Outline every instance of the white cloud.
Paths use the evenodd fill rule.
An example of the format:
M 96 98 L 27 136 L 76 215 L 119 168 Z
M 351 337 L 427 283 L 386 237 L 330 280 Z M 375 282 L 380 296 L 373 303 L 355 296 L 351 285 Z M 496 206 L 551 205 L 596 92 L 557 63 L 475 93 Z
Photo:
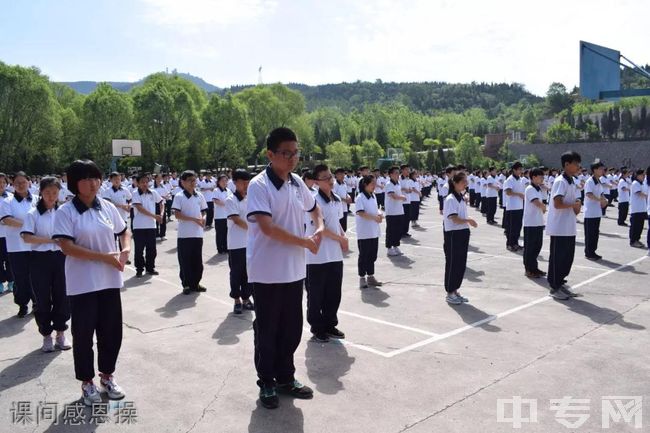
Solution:
M 277 5 L 276 1 L 268 0 L 186 0 L 182 1 L 174 0 L 140 0 L 147 7 L 147 17 L 156 24 L 168 26 L 181 30 L 191 30 L 193 26 L 203 27 L 212 25 L 225 26 L 234 26 L 243 22 L 254 20 L 274 11 Z

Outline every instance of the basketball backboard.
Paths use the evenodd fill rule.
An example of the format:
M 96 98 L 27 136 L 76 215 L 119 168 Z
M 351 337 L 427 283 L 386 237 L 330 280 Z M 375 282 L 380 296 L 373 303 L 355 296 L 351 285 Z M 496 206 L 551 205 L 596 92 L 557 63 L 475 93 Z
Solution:
M 113 139 L 112 144 L 113 157 L 134 156 L 142 156 L 141 149 L 141 144 L 140 140 L 135 140 Z

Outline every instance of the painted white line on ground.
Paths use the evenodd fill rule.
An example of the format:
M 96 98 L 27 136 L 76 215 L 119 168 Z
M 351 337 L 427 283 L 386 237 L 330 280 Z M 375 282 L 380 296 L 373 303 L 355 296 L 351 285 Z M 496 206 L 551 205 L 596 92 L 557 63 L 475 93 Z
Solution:
M 428 331 L 417 328 L 412 327 L 383 320 L 370 317 L 347 311 L 339 310 L 338 313 L 349 316 L 354 317 L 373 322 L 389 326 L 406 330 L 413 332 L 422 334 L 430 336 L 437 336 L 438 334 Z
M 525 309 L 546 301 L 553 299 L 548 295 L 543 297 L 494 315 L 489 316 L 483 319 L 440 335 L 409 345 L 400 349 L 395 350 L 388 353 L 387 357 L 391 358 L 400 354 L 408 352 L 438 341 L 440 341 L 459 334 L 495 320 Z M 626 267 L 631 266 L 647 258 L 647 256 L 643 256 L 632 261 L 610 270 L 604 272 L 570 287 L 575 289 L 591 283 L 599 279 L 607 276 L 613 273 L 617 272 Z

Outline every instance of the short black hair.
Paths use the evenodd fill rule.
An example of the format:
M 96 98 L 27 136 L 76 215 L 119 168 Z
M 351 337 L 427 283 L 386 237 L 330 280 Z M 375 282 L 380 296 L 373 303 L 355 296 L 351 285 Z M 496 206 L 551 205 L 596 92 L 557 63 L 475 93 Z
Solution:
M 522 163 L 520 161 L 516 161 L 512 164 L 511 168 L 512 170 L 516 170 L 523 167 Z
M 365 190 L 366 186 L 370 184 L 374 179 L 375 181 L 375 176 L 370 174 L 362 177 L 359 183 L 359 192 L 365 192 Z
M 14 181 L 17 177 L 23 177 L 28 180 L 29 180 L 29 178 L 27 174 L 23 171 L 19 171 L 15 173 L 14 173 L 13 177 Z
M 282 142 L 291 141 L 298 141 L 296 134 L 290 129 L 286 127 L 280 127 L 275 129 L 270 132 L 266 139 L 266 145 L 267 149 L 273 152 L 277 151 L 278 147 Z
M 573 151 L 567 151 L 561 155 L 561 164 L 563 169 L 567 163 L 568 164 L 575 162 L 581 162 L 581 157 L 577 152 Z
M 389 175 L 396 171 L 400 172 L 398 171 L 401 169 L 397 166 L 391 166 L 388 171 Z
M 324 164 L 320 164 L 320 165 L 315 166 L 312 172 L 313 176 L 314 176 L 314 180 L 318 180 L 320 173 L 327 171 L 329 168 L 328 166 Z
M 60 190 L 62 187 L 60 182 L 59 179 L 53 176 L 44 176 L 40 181 L 39 185 L 39 189 L 41 192 L 45 189 L 51 186 L 55 186 Z
M 491 172 L 492 171 L 496 170 L 496 167 L 492 166 L 490 166 L 488 170 L 489 171 Z
M 184 181 L 191 177 L 197 177 L 197 175 L 195 171 L 191 170 L 186 170 L 182 172 L 180 179 L 183 181 Z
M 597 169 L 605 166 L 602 162 L 598 161 L 591 164 L 590 168 L 592 173 Z
M 251 175 L 250 173 L 242 169 L 238 169 L 233 172 L 232 177 L 233 182 L 238 180 L 242 180 L 246 181 L 250 180 L 252 176 Z
M 457 169 L 455 168 L 457 167 L 450 165 L 448 166 L 447 166 L 445 170 L 445 174 L 448 174 Z
M 139 182 L 144 178 L 146 177 L 150 177 L 150 174 L 148 173 L 139 173 L 136 177 L 136 181 Z
M 370 169 L 369 168 L 368 166 L 361 166 L 360 168 L 359 166 L 359 171 L 366 170 Z
M 118 172 L 111 172 L 109 176 L 109 179 L 112 179 L 116 177 L 120 177 L 121 179 L 121 174 Z
M 79 193 L 78 186 L 78 181 L 86 179 L 95 179 L 102 180 L 102 172 L 92 160 L 85 159 L 83 160 L 76 160 L 67 167 L 66 172 L 68 180 L 68 188 L 72 193 L 76 195 Z
M 537 167 L 532 169 L 531 169 L 529 174 L 530 178 L 538 176 L 544 176 L 544 172 L 542 168 L 541 167 Z
M 642 169 L 637 169 L 635 172 L 635 177 L 640 175 L 644 175 L 645 173 L 646 172 Z
M 307 170 L 303 170 L 302 177 L 303 180 L 307 179 L 310 180 L 315 180 L 315 177 L 313 173 L 310 169 L 305 169 Z
M 400 170 L 402 170 L 406 168 L 410 168 L 411 167 L 407 164 L 403 164 L 400 166 Z
M 343 174 L 345 173 L 345 169 L 341 168 L 337 168 L 335 171 L 335 174 L 343 173 Z

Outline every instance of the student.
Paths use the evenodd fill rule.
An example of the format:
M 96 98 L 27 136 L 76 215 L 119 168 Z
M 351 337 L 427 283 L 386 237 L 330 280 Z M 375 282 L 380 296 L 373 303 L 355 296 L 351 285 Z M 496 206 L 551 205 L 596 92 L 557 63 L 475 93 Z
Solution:
M 14 282 L 8 257 L 6 237 L 6 230 L 5 225 L 0 223 L 0 293 L 4 293 L 6 291 L 13 291 Z M 5 173 L 0 173 L 0 209 L 2 201 L 12 196 L 12 195 L 7 189 L 8 182 L 7 181 L 7 177 Z M 8 286 L 3 285 L 6 281 Z
M 403 233 L 403 219 L 406 218 L 402 204 L 407 199 L 405 194 L 402 192 L 399 180 L 400 170 L 398 166 L 392 166 L 389 170 L 389 181 L 386 185 L 386 200 L 385 204 L 386 208 L 386 230 L 385 245 L 388 250 L 388 256 L 398 256 L 403 254 L 399 249 L 401 237 Z
M 101 194 L 102 198 L 112 203 L 117 209 L 126 224 L 130 216 L 132 217 L 133 210 L 130 205 L 131 199 L 132 199 L 131 186 L 124 188 L 121 183 L 121 175 L 117 172 L 112 172 L 109 176 L 110 187 L 104 190 Z M 134 175 L 132 182 L 137 184 L 136 180 Z M 128 259 L 126 264 L 132 264 Z M 131 220 L 131 229 L 132 227 L 132 218 Z M 119 248 L 123 248 L 120 244 Z
M 450 177 L 449 186 L 450 194 L 445 198 L 443 226 L 444 233 L 445 279 L 446 301 L 451 304 L 457 305 L 470 301 L 458 292 L 462 282 L 466 268 L 467 257 L 469 245 L 470 232 L 469 227 L 477 227 L 476 221 L 467 217 L 467 207 L 463 196 L 467 185 L 467 178 L 465 172 L 459 172 Z
M 160 222 L 156 221 L 156 237 L 162 241 L 166 240 L 167 212 L 166 204 L 171 196 L 169 189 L 163 182 L 163 178 L 161 174 L 155 175 L 152 189 L 161 197 L 163 201 L 156 204 L 155 214 L 162 214 L 162 218 Z
M 384 208 L 385 198 L 385 188 L 387 181 L 383 173 L 378 169 L 373 170 L 373 175 L 375 179 L 376 186 L 374 195 L 375 195 L 377 203 L 380 209 Z
M 485 181 L 486 189 L 486 215 L 487 223 L 491 225 L 497 224 L 494 218 L 497 209 L 498 191 L 501 189 L 496 178 L 496 168 L 490 166 L 488 176 Z
M 646 183 L 645 187 L 646 191 L 646 211 L 648 219 L 648 229 L 646 238 L 646 246 L 648 249 L 648 256 L 650 256 L 650 166 L 646 167 L 645 179 Z
M 444 200 L 448 192 L 448 176 L 445 175 L 445 172 L 442 172 L 438 178 L 436 186 L 439 206 L 439 211 L 440 215 L 443 215 Z M 449 168 L 447 166 L 447 171 Z
M 109 399 L 123 399 L 126 395 L 113 376 L 122 340 L 122 312 L 120 290 L 123 285 L 122 273 L 129 255 L 130 235 L 122 216 L 113 204 L 97 196 L 101 180 L 101 171 L 91 160 L 77 160 L 66 169 L 70 190 L 76 196 L 56 211 L 52 238 L 57 240 L 66 258 L 65 263 L 66 291 L 70 303 L 72 335 L 74 339 L 73 354 L 76 378 L 82 382 L 82 400 L 88 407 L 103 401 L 93 381 L 95 375 L 93 347 L 93 336 L 97 341 L 98 365 L 101 386 L 107 393 Z M 124 248 L 117 252 L 115 238 L 116 234 Z
M 23 241 L 20 233 L 28 213 L 36 203 L 29 191 L 30 182 L 26 174 L 21 171 L 15 174 L 13 182 L 14 194 L 5 198 L 0 205 L 0 222 L 5 226 L 8 257 L 14 281 L 13 291 L 14 303 L 19 306 L 17 317 L 22 318 L 27 315 L 30 298 L 34 308 L 34 299 L 29 272 L 29 261 L 31 246 Z
M 408 194 L 408 198 L 410 202 L 410 221 L 413 227 L 419 227 L 418 221 L 419 217 L 421 201 L 422 194 L 421 191 L 421 186 L 417 180 L 417 171 L 414 171 L 409 174 L 409 176 L 411 183 L 411 193 Z
M 401 237 L 412 237 L 409 233 L 411 214 L 411 207 L 410 196 L 414 191 L 414 187 L 409 177 L 410 171 L 410 166 L 405 164 L 400 167 L 401 173 L 399 182 L 402 193 L 407 198 L 401 203 L 404 210 L 404 216 L 402 219 L 402 232 Z
M 613 187 L 612 182 L 611 176 L 608 176 L 606 167 L 602 172 L 601 176 L 600 176 L 599 180 L 602 186 L 603 194 L 608 203 L 611 203 L 612 197 L 610 192 Z M 603 217 L 606 215 L 607 206 L 601 208 L 601 213 Z
M 214 216 L 214 210 L 213 193 L 216 187 L 216 184 L 210 172 L 206 172 L 202 181 L 198 183 L 200 190 L 204 197 L 206 201 L 207 206 L 206 217 L 206 228 L 208 229 L 212 228 L 212 224 Z
M 228 262 L 230 270 L 230 296 L 234 301 L 233 314 L 242 314 L 244 310 L 253 311 L 255 306 L 250 299 L 252 288 L 248 281 L 246 262 L 246 249 L 248 226 L 246 221 L 247 209 L 247 190 L 251 177 L 249 173 L 243 170 L 237 170 L 232 174 L 232 179 L 235 186 L 235 192 L 226 198 L 226 212 L 228 220 L 227 242 L 228 252 Z
M 26 243 L 30 244 L 32 248 L 29 261 L 30 277 L 35 300 L 34 313 L 39 332 L 43 337 L 42 352 L 51 352 L 58 348 L 66 351 L 72 347 L 65 334 L 68 327 L 66 322 L 70 319 L 69 301 L 66 295 L 65 264 L 65 258 L 58 245 L 52 238 L 54 226 L 55 212 L 58 206 L 58 198 L 61 186 L 57 178 L 48 176 L 42 178 L 39 186 L 40 198 L 36 206 L 29 210 L 20 234 Z M 52 338 L 52 332 L 56 330 L 56 345 Z
M 591 165 L 592 176 L 587 179 L 584 189 L 585 196 L 584 200 L 584 223 L 585 245 L 584 250 L 586 258 L 592 260 L 599 260 L 603 258 L 596 253 L 598 245 L 600 224 L 602 215 L 602 209 L 607 206 L 607 200 L 604 195 L 604 188 L 599 179 L 601 179 L 605 170 L 603 162 L 596 162 Z
M 345 232 L 347 229 L 347 218 L 352 200 L 352 199 L 348 193 L 344 178 L 345 174 L 345 170 L 341 168 L 335 169 L 335 183 L 333 189 L 335 194 L 337 194 L 345 204 L 343 207 L 343 216 L 340 221 L 341 226 Z
M 570 151 L 564 153 L 561 157 L 561 162 L 563 169 L 563 173 L 555 178 L 552 186 L 547 219 L 546 231 L 550 238 L 550 252 L 547 279 L 551 289 L 550 295 L 556 299 L 563 300 L 578 296 L 564 285 L 569 274 L 574 260 L 576 235 L 577 230 L 576 223 L 576 217 L 580 212 L 582 205 L 578 197 L 574 177 L 580 170 L 581 157 L 578 153 Z
M 227 241 L 227 232 L 228 228 L 227 219 L 226 200 L 232 193 L 227 187 L 228 177 L 222 174 L 218 178 L 217 183 L 217 187 L 214 191 L 212 198 L 214 205 L 215 230 L 217 253 L 220 254 L 224 254 L 228 252 Z
M 523 220 L 524 232 L 524 249 L 523 258 L 525 270 L 525 275 L 530 278 L 539 278 L 547 275 L 539 269 L 537 260 L 543 244 L 544 216 L 546 209 L 544 202 L 545 194 L 541 188 L 544 182 L 543 170 L 535 168 L 530 171 L 530 179 L 531 183 L 526 187 L 525 192 Z
M 639 169 L 635 171 L 634 179 L 630 188 L 630 221 L 629 236 L 630 246 L 638 248 L 644 248 L 643 244 L 640 240 L 644 227 L 644 223 L 646 218 L 646 210 L 647 190 L 644 184 L 644 169 Z
M 165 207 L 165 213 L 167 222 L 170 222 L 172 214 L 171 207 L 174 194 L 173 191 L 175 188 L 170 181 L 169 174 L 165 173 L 163 176 L 163 185 L 167 190 L 167 195 L 163 196 L 166 200 Z
M 343 212 L 341 199 L 332 190 L 334 182 L 332 174 L 326 165 L 317 165 L 312 172 L 318 185 L 318 192 L 315 196 L 315 200 L 322 213 L 324 225 L 320 247 L 316 253 L 307 252 L 307 267 L 306 288 L 308 297 L 307 302 L 307 320 L 310 325 L 314 341 L 324 343 L 328 342 L 330 338 L 341 339 L 346 335 L 337 328 L 338 322 L 337 314 L 341 299 L 341 291 L 343 275 L 343 252 L 347 252 L 349 248 L 348 240 L 339 222 Z M 307 236 L 313 236 L 316 227 L 313 222 L 307 226 Z
M 364 176 L 359 183 L 359 193 L 355 201 L 357 242 L 359 252 L 358 263 L 359 285 L 360 289 L 364 289 L 370 286 L 379 287 L 383 284 L 374 277 L 375 269 L 375 264 L 377 257 L 380 233 L 380 225 L 383 219 L 383 215 L 379 209 L 379 205 L 374 193 L 376 186 L 376 179 L 372 176 Z
M 201 193 L 196 191 L 197 177 L 195 171 L 187 170 L 181 174 L 180 181 L 182 191 L 174 196 L 172 207 L 175 217 L 178 222 L 177 254 L 180 270 L 179 274 L 183 289 L 182 293 L 187 295 L 193 292 L 206 292 L 206 288 L 200 284 L 202 278 L 203 268 L 202 248 L 205 223 L 205 214 L 207 207 L 205 199 Z
M 629 226 L 626 222 L 629 210 L 630 192 L 630 181 L 628 176 L 629 171 L 624 166 L 621 170 L 621 176 L 617 186 L 618 196 L 618 222 L 617 220 L 619 226 Z
M 266 169 L 254 177 L 249 184 L 247 217 L 249 224 L 247 247 L 247 263 L 248 279 L 253 285 L 253 294 L 255 301 L 255 319 L 253 323 L 255 347 L 255 363 L 260 391 L 259 396 L 262 406 L 270 409 L 279 407 L 278 392 L 285 393 L 297 398 L 309 399 L 313 397 L 313 391 L 295 379 L 294 353 L 300 342 L 302 331 L 302 302 L 303 282 L 306 276 L 305 249 L 317 254 L 324 229 L 321 213 L 312 194 L 301 179 L 292 173 L 299 159 L 298 140 L 294 132 L 288 128 L 282 127 L 271 131 L 266 140 L 267 156 L 270 162 Z M 304 234 L 304 211 L 313 213 L 314 231 L 308 238 Z
M 136 278 L 143 278 L 143 272 L 146 270 L 147 275 L 156 275 L 160 274 L 155 270 L 155 260 L 157 255 L 156 240 L 156 223 L 160 224 L 164 219 L 164 212 L 163 199 L 156 191 L 149 188 L 149 174 L 141 174 L 137 176 L 138 188 L 133 194 L 131 203 L 135 210 L 133 220 L 133 237 L 135 250 L 134 254 L 134 258 L 136 270 Z
M 523 248 L 519 243 L 519 239 L 522 225 L 524 192 L 524 187 L 521 178 L 523 167 L 521 163 L 517 161 L 512 166 L 512 173 L 505 182 L 504 186 L 506 209 L 506 225 L 507 241 L 506 245 L 508 250 L 514 252 L 521 250 Z

